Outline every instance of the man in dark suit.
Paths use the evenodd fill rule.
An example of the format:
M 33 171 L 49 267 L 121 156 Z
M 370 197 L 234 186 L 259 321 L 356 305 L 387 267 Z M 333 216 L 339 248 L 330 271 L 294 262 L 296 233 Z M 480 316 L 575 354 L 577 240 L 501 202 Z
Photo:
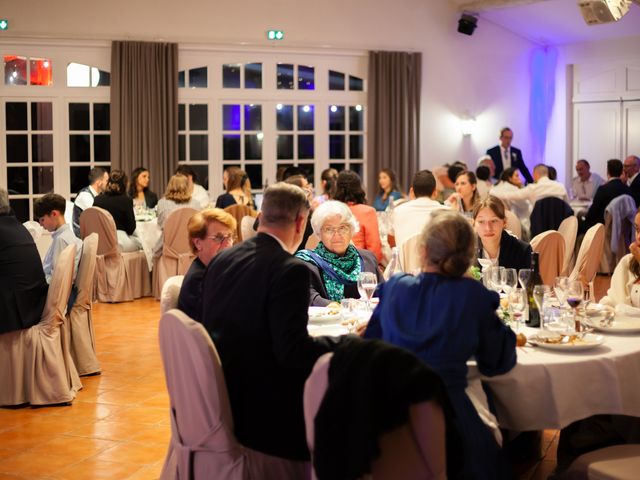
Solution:
M 309 272 L 303 261 L 292 257 L 303 236 L 309 212 L 309 205 L 303 189 L 281 182 L 266 188 L 263 199 L 260 225 L 256 236 L 220 253 L 209 265 L 204 279 L 202 320 L 219 352 L 228 390 L 237 440 L 246 447 L 273 456 L 291 460 L 298 467 L 308 466 L 309 454 L 306 443 L 303 410 L 303 391 L 305 382 L 319 356 L 331 350 L 330 340 L 326 338 L 313 338 L 308 335 L 307 329 L 310 283 Z
M 586 215 L 585 220 L 580 226 L 580 231 L 585 232 L 589 228 L 597 223 L 604 223 L 604 214 L 607 207 L 612 200 L 621 195 L 627 194 L 631 195 L 631 190 L 621 179 L 623 171 L 623 165 L 621 161 L 617 159 L 612 159 L 607 161 L 607 171 L 608 181 L 599 187 L 596 191 L 593 201 Z
M 637 206 L 640 206 L 640 175 L 638 175 L 640 168 L 640 158 L 634 155 L 626 157 L 623 163 L 624 175 L 627 184 L 631 190 L 631 194 L 635 201 Z
M 503 170 L 510 167 L 518 168 L 525 179 L 527 183 L 533 183 L 533 179 L 523 159 L 520 149 L 510 146 L 513 139 L 513 131 L 508 127 L 504 127 L 500 132 L 500 144 L 485 151 L 492 159 L 495 165 L 495 171 L 494 178 L 499 179 Z
M 12 331 L 29 328 L 39 322 L 46 302 L 48 288 L 39 254 L 36 246 L 31 235 L 10 211 L 7 191 L 0 188 L 0 334 Z

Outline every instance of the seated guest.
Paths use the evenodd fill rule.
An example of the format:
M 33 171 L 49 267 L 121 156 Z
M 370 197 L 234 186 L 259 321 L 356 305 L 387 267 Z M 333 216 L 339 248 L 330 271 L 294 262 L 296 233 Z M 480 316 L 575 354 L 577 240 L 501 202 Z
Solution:
M 490 196 L 485 200 L 479 203 L 474 212 L 474 229 L 478 236 L 478 247 L 477 258 L 491 260 L 492 265 L 518 269 L 530 268 L 532 250 L 530 245 L 510 234 L 505 230 L 506 224 L 505 208 L 503 202 L 496 197 Z
M 284 182 L 301 187 L 306 194 L 308 200 L 312 205 L 313 197 L 313 186 L 308 181 L 306 177 L 302 174 L 296 174 L 291 176 L 287 176 L 285 171 L 285 178 Z M 309 238 L 313 233 L 312 223 L 311 219 L 313 214 L 313 205 L 310 214 L 308 218 L 301 244 L 298 246 L 297 251 L 304 249 Z M 259 223 L 259 216 L 256 220 L 255 230 L 257 230 Z
M 492 158 L 488 155 L 484 155 L 479 158 L 477 165 L 478 167 L 482 166 L 486 166 L 489 170 L 490 174 L 490 178 L 489 180 L 492 184 L 495 180 L 496 174 L 496 167 L 495 163 Z
M 584 159 L 581 159 L 576 162 L 575 171 L 576 169 L 577 176 L 572 179 L 571 193 L 573 198 L 579 200 L 591 201 L 593 198 L 598 187 L 604 183 L 604 180 L 598 174 L 590 172 L 590 165 L 588 161 Z
M 201 210 L 208 207 L 211 202 L 208 192 L 203 186 L 197 183 L 197 176 L 193 168 L 187 165 L 183 164 L 176 169 L 175 174 L 180 174 L 185 175 L 188 179 L 192 198 L 198 205 L 197 209 Z
M 338 175 L 338 171 L 333 168 L 329 168 L 322 171 L 321 176 L 321 185 L 322 193 L 314 198 L 312 206 L 314 209 L 318 206 L 325 201 L 333 198 L 336 183 Z
M 550 165 L 548 167 L 547 165 L 548 171 L 548 177 L 550 180 L 557 181 L 557 172 L 556 168 Z
M 361 272 L 371 272 L 376 273 L 380 284 L 383 280 L 377 267 L 376 258 L 371 252 L 357 249 L 350 243 L 353 233 L 358 231 L 358 223 L 350 210 L 344 203 L 336 201 L 326 201 L 315 210 L 311 221 L 315 235 L 321 240 L 314 250 L 301 250 L 295 256 L 305 261 L 311 273 L 310 300 L 310 305 L 319 306 L 325 306 L 332 302 L 339 302 L 345 298 L 360 298 L 357 286 L 358 277 Z
M 251 187 L 249 179 L 246 173 L 241 169 L 237 167 L 227 167 L 223 173 L 223 182 L 226 192 L 218 197 L 216 201 L 216 208 L 225 208 L 232 205 L 245 205 L 253 207 L 253 201 L 251 193 Z
M 90 185 L 81 189 L 78 193 L 75 199 L 73 211 L 73 232 L 79 239 L 80 235 L 80 230 L 79 219 L 82 212 L 87 208 L 93 206 L 94 198 L 102 192 L 107 183 L 109 176 L 108 172 L 103 167 L 95 167 L 90 170 L 89 179 Z
M 522 180 L 518 169 L 514 167 L 509 167 L 503 171 L 500 177 L 500 181 L 490 190 L 490 195 L 500 198 L 503 202 L 518 218 L 524 228 L 528 231 L 530 224 L 531 205 L 529 200 L 523 199 L 506 200 L 502 194 L 517 191 L 523 187 Z
M 549 179 L 549 168 L 543 164 L 539 164 L 534 167 L 533 174 L 534 183 L 530 183 L 525 187 L 521 189 L 513 191 L 501 193 L 501 198 L 508 201 L 517 200 L 529 200 L 533 206 L 537 200 L 548 197 L 556 197 L 568 203 L 568 195 L 564 185 L 557 181 Z
M 76 244 L 76 252 L 74 264 L 74 273 L 73 277 L 75 280 L 82 251 L 82 241 L 75 236 L 70 225 L 66 223 L 64 215 L 66 207 L 66 200 L 60 195 L 53 193 L 48 193 L 34 202 L 34 214 L 42 227 L 51 233 L 52 241 L 43 261 L 43 269 L 47 283 L 50 283 L 58 256 L 69 245 Z
M 277 458 L 300 473 L 285 478 L 306 478 L 310 469 L 302 401 L 305 382 L 318 358 L 332 348 L 329 337 L 310 337 L 307 330 L 309 297 L 309 271 L 302 261 L 291 256 L 301 240 L 309 210 L 306 194 L 298 187 L 280 182 L 270 186 L 264 192 L 259 230 L 257 235 L 219 253 L 207 269 L 203 284 L 202 322 L 212 338 L 219 353 L 227 386 L 233 419 L 235 436 L 244 447 Z
M 193 215 L 190 219 L 188 225 L 189 241 L 193 252 L 196 256 L 185 276 L 180 291 L 178 301 L 178 308 L 195 320 L 200 321 L 202 296 L 202 284 L 207 267 L 211 260 L 221 251 L 233 245 L 236 228 L 236 220 L 228 213 L 220 209 L 213 208 L 203 210 Z
M 373 206 L 376 211 L 385 211 L 389 205 L 392 198 L 394 202 L 404 197 L 397 184 L 396 175 L 393 170 L 385 168 L 380 171 L 378 177 L 379 189 L 373 203 Z
M 181 174 L 176 174 L 171 177 L 167 185 L 164 197 L 160 199 L 157 205 L 157 221 L 160 228 L 164 228 L 164 223 L 170 213 L 179 208 L 187 207 L 199 210 L 200 204 L 192 196 L 188 178 Z
M 485 426 L 465 392 L 467 385 L 467 362 L 474 357 L 481 373 L 487 376 L 504 374 L 513 368 L 516 362 L 515 333 L 500 321 L 495 312 L 499 304 L 498 293 L 488 291 L 480 282 L 464 276 L 473 260 L 476 247 L 473 229 L 464 217 L 452 211 L 435 211 L 423 232 L 422 244 L 423 254 L 423 273 L 417 276 L 395 275 L 379 288 L 380 300 L 363 337 L 381 339 L 413 352 L 438 373 L 444 381 L 456 416 L 454 422 L 462 436 L 463 461 L 461 478 L 486 479 L 511 478 L 510 468 L 490 430 Z
M 632 191 L 632 195 L 636 203 L 636 205 L 640 207 L 640 176 L 637 174 L 640 173 L 640 157 L 634 155 L 630 155 L 624 159 L 623 163 L 624 175 L 624 179 Z
M 623 165 L 621 161 L 617 159 L 611 159 L 607 161 L 607 182 L 602 185 L 597 189 L 592 203 L 587 212 L 584 222 L 581 222 L 579 232 L 585 232 L 589 228 L 597 223 L 604 223 L 604 215 L 607 207 L 611 201 L 621 195 L 632 195 L 631 189 L 620 179 L 623 173 Z
M 475 207 L 480 200 L 477 188 L 477 178 L 473 172 L 466 171 L 462 171 L 457 174 L 455 182 L 455 192 L 447 200 L 447 204 L 452 208 L 462 213 L 469 215 L 471 215 Z
M 477 167 L 475 173 L 477 180 L 477 189 L 480 200 L 484 200 L 488 196 L 489 192 L 493 185 L 490 179 L 491 179 L 490 171 L 487 166 L 482 165 Z
M 334 199 L 347 204 L 360 226 L 359 231 L 354 233 L 352 241 L 356 248 L 361 249 L 370 250 L 375 256 L 378 263 L 382 260 L 382 246 L 379 232 L 378 221 L 375 209 L 366 204 L 366 196 L 362 186 L 360 177 L 357 173 L 349 170 L 344 170 L 339 173 L 336 185 L 336 193 Z
M 140 167 L 135 169 L 132 173 L 131 183 L 129 189 L 129 195 L 133 200 L 134 206 L 148 209 L 152 209 L 158 204 L 158 196 L 148 188 L 150 179 L 148 169 L 144 167 Z
M 103 193 L 96 197 L 94 201 L 94 206 L 102 208 L 108 211 L 113 217 L 117 231 L 118 244 L 122 252 L 131 252 L 139 250 L 143 247 L 140 242 L 133 234 L 136 228 L 136 224 L 132 198 L 126 195 L 127 183 L 127 178 L 124 172 L 120 170 L 111 171 L 107 185 Z
M 12 331 L 29 328 L 39 322 L 46 302 L 48 288 L 39 254 L 36 246 L 31 235 L 11 212 L 7 190 L 0 188 L 0 335 Z M 1 368 L 8 368 L 5 364 Z

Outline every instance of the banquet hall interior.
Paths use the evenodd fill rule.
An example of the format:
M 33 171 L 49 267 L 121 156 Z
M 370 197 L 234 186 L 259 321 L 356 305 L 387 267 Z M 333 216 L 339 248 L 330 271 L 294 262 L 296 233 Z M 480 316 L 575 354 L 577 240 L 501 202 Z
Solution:
M 288 0 L 231 2 L 145 0 L 100 2 L 23 0 L 3 3 L 0 14 L 0 188 L 8 190 L 10 206 L 20 223 L 36 222 L 37 200 L 53 191 L 67 200 L 67 223 L 72 224 L 73 203 L 92 169 L 122 170 L 130 177 L 136 166 L 149 168 L 150 188 L 163 198 L 167 183 L 179 165 L 191 167 L 213 204 L 224 192 L 225 168 L 241 167 L 257 200 L 286 167 L 298 167 L 320 195 L 323 169 L 353 170 L 361 176 L 369 205 L 377 192 L 379 170 L 392 166 L 407 194 L 414 174 L 420 170 L 436 171 L 459 161 L 473 170 L 486 151 L 498 144 L 502 127 L 508 127 L 530 173 L 538 163 L 554 167 L 558 181 L 570 191 L 578 159 L 588 159 L 591 171 L 606 179 L 608 160 L 640 155 L 640 3 L 628 2 L 628 13 L 617 21 L 587 25 L 577 0 L 327 0 L 312 5 Z M 158 337 L 161 291 L 166 277 L 154 243 L 170 236 L 135 212 L 142 245 L 135 261 L 145 280 L 122 292 L 91 292 L 91 337 L 100 369 L 80 377 L 82 387 L 68 405 L 0 407 L 0 479 L 160 479 L 172 433 L 169 398 Z M 555 471 L 559 433 L 566 420 L 551 426 L 534 426 L 535 453 L 510 458 L 515 479 L 545 479 Z M 148 96 L 126 81 L 129 68 L 158 77 L 157 88 Z M 592 279 L 592 299 L 596 302 L 607 294 L 614 266 Z M 155 57 L 138 57 L 127 48 L 136 42 L 162 46 Z M 150 115 L 128 116 L 128 109 L 142 110 L 153 95 L 162 97 Z M 639 409 L 625 404 L 619 408 L 628 414 Z M 159 115 L 165 105 L 175 106 L 169 115 Z M 109 269 L 100 259 L 96 271 Z M 43 259 L 48 247 L 39 247 Z

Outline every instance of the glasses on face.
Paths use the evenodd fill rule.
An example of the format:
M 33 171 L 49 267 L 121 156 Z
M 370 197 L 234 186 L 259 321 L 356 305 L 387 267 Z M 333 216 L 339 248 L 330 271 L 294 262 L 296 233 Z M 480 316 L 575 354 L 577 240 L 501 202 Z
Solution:
M 346 225 L 341 225 L 337 227 L 323 227 L 321 230 L 323 234 L 327 235 L 332 236 L 336 233 L 337 233 L 341 236 L 343 236 L 347 235 L 350 231 L 350 226 Z
M 215 235 L 205 237 L 212 240 L 216 243 L 218 244 L 229 243 L 233 243 L 234 238 L 234 234 L 217 234 Z

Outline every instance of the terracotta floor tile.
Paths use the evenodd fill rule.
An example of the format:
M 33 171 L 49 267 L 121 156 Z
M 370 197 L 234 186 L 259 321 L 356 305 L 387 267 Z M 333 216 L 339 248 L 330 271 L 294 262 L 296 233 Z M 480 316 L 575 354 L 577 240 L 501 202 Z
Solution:
M 62 480 L 102 480 L 123 479 L 128 478 L 143 468 L 139 465 L 104 461 L 93 457 L 59 471 L 56 476 Z
M 36 431 L 26 431 L 23 429 L 14 429 L 0 432 L 0 445 L 5 449 L 17 451 L 22 451 L 44 442 L 52 440 L 52 435 L 48 433 L 39 433 Z
M 142 429 L 131 437 L 131 441 L 144 444 L 158 444 L 168 446 L 171 436 L 171 430 L 170 426 L 162 425 L 155 425 L 153 426 Z
M 151 425 L 132 424 L 121 422 L 114 422 L 101 420 L 78 428 L 68 433 L 69 436 L 77 436 L 89 438 L 94 438 L 117 441 L 130 441 L 135 434 L 140 434 L 145 428 L 152 428 Z
M 28 477 L 19 476 L 10 474 L 0 473 L 0 480 L 24 480 Z
M 149 399 L 158 393 L 154 393 L 144 392 L 140 393 L 132 389 L 130 390 L 110 390 L 102 392 L 98 395 L 96 400 L 98 403 L 102 403 L 125 406 L 142 402 Z
M 146 445 L 138 443 L 128 442 L 116 446 L 99 453 L 95 458 L 102 460 L 121 463 L 126 463 L 144 465 L 149 465 L 154 464 L 163 459 L 167 451 L 167 445 Z
M 0 463 L 2 460 L 3 459 L 16 454 L 16 451 L 3 448 L 0 448 Z
M 144 407 L 125 407 L 106 418 L 105 420 L 110 421 L 123 422 L 131 424 L 157 424 L 169 417 L 169 410 L 165 408 L 149 407 Z
M 119 442 L 101 439 L 69 436 L 61 436 L 47 442 L 40 444 L 29 450 L 29 452 L 36 453 L 50 454 L 53 452 L 59 452 L 77 461 L 91 457 L 100 452 L 119 444 Z
M 152 480 L 159 479 L 162 471 L 163 461 L 151 466 L 146 466 L 140 469 L 140 470 L 126 480 Z
M 69 408 L 51 412 L 51 414 L 56 416 L 76 419 L 82 419 L 88 422 L 103 419 L 112 415 L 123 408 L 122 406 L 100 403 L 95 403 L 94 399 L 92 402 L 82 401 L 75 401 Z
M 154 396 L 140 403 L 145 406 L 160 408 L 163 408 L 168 411 L 170 404 L 170 400 L 168 394 L 164 393 Z
M 0 464 L 0 472 L 32 477 L 45 476 L 54 474 L 56 472 L 77 462 L 77 460 L 66 455 L 62 452 L 58 455 L 27 451 L 5 459 Z

